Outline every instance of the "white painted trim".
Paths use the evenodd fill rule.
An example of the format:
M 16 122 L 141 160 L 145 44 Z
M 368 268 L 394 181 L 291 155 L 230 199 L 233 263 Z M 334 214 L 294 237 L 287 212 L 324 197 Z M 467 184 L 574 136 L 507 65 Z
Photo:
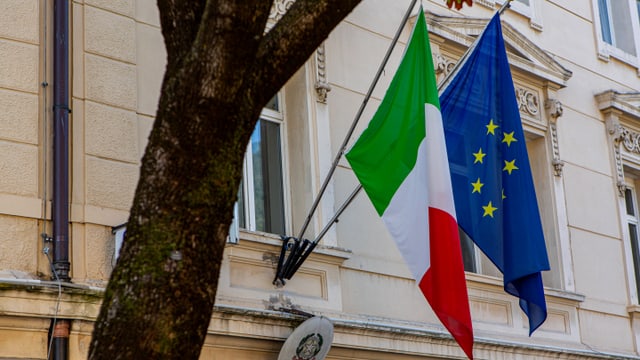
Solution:
M 640 235 L 640 221 L 638 217 L 640 209 L 638 206 L 636 187 L 636 182 L 640 180 L 626 177 L 625 175 L 625 185 L 632 190 L 633 204 L 636 215 L 637 216 L 631 217 L 626 213 L 626 205 L 624 196 L 618 198 L 618 205 L 621 222 L 621 226 L 623 241 L 625 265 L 627 284 L 630 304 L 639 304 L 639 295 L 636 289 L 637 289 L 635 276 L 634 261 L 632 254 L 630 234 L 628 228 L 628 223 L 634 223 L 637 227 Z
M 600 11 L 598 5 L 598 0 L 592 0 L 593 15 L 593 25 L 596 37 L 598 56 L 600 60 L 608 61 L 613 57 L 638 69 L 638 74 L 640 77 L 640 21 L 635 0 L 627 0 L 629 7 L 632 26 L 632 31 L 634 35 L 634 40 L 636 51 L 636 55 L 630 54 L 615 46 L 604 41 L 600 21 Z M 609 21 L 611 29 L 611 41 L 615 43 L 615 30 L 613 26 L 613 19 L 609 10 Z M 609 5 L 611 0 L 606 0 Z M 623 0 L 615 0 L 618 1 L 625 1 Z

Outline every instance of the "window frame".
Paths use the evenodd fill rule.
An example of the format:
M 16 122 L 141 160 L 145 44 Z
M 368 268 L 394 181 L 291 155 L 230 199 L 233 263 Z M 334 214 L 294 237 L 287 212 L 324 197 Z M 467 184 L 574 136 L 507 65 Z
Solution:
M 253 232 L 265 232 L 256 228 L 257 223 L 255 213 L 255 202 L 254 198 L 255 190 L 255 186 L 254 181 L 246 181 L 246 179 L 253 179 L 253 160 L 252 156 L 248 156 L 252 151 L 252 143 L 249 141 L 246 148 L 243 163 L 243 178 L 239 190 L 239 196 L 241 192 L 245 203 L 241 209 L 239 198 L 234 207 L 234 218 L 231 225 L 227 242 L 232 243 L 237 243 L 239 239 L 239 235 L 240 231 Z M 280 148 L 282 185 L 283 221 L 283 226 L 284 232 L 288 232 L 290 224 L 290 199 L 287 191 L 288 187 L 288 167 L 285 118 L 283 102 L 283 94 L 280 92 L 275 95 L 277 107 L 277 109 L 263 108 L 259 117 L 259 121 L 267 121 L 278 125 Z M 244 227 L 240 225 L 241 216 L 244 222 Z
M 626 188 L 625 191 L 624 200 L 625 204 L 624 209 L 624 221 L 626 225 L 624 229 L 625 244 L 627 261 L 627 271 L 629 280 L 630 300 L 633 305 L 640 305 L 640 217 L 638 205 L 638 194 L 636 188 L 640 181 L 638 178 L 633 178 L 625 177 L 625 184 Z M 628 201 L 626 196 L 631 195 L 631 205 L 635 214 L 629 214 L 627 210 Z M 631 236 L 630 225 L 636 226 L 636 234 L 635 239 Z
M 529 23 L 532 28 L 538 31 L 542 31 L 543 29 L 542 12 L 541 5 L 538 0 L 530 0 L 528 5 L 517 0 L 511 2 L 509 9 L 530 19 Z M 479 3 L 489 8 L 494 9 L 496 5 L 499 6 L 503 5 L 506 0 L 480 0 Z
M 638 11 L 638 0 L 614 0 L 617 1 L 627 1 L 629 8 L 629 14 L 632 27 L 631 31 L 633 38 L 636 54 L 631 54 L 616 46 L 615 29 L 611 7 L 611 0 L 593 0 L 592 3 L 594 16 L 593 23 L 596 34 L 598 57 L 604 61 L 610 61 L 610 58 L 613 57 L 640 70 L 640 17 Z M 601 1 L 607 5 L 607 11 L 611 44 L 605 41 L 602 27 L 602 14 L 600 8 Z

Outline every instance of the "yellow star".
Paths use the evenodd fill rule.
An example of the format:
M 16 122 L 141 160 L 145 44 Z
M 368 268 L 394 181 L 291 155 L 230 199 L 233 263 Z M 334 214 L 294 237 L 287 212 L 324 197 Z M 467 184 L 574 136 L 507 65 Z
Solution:
M 474 187 L 473 188 L 472 193 L 481 193 L 481 189 L 484 184 L 480 182 L 480 181 L 479 177 L 476 182 L 470 184 Z
M 506 199 L 507 198 L 505 194 L 504 193 L 504 189 L 502 189 L 502 200 Z
M 491 133 L 491 134 L 495 135 L 495 129 L 499 127 L 499 126 L 494 124 L 492 119 L 491 119 L 489 124 L 487 126 L 486 124 L 487 130 L 487 134 Z
M 520 169 L 515 165 L 515 161 L 517 160 L 513 159 L 515 160 L 509 161 L 504 160 L 505 166 L 504 165 L 503 171 L 507 171 L 511 176 L 512 171 L 518 169 Z
M 474 158 L 475 156 L 474 164 L 480 162 L 478 163 L 483 163 L 483 159 L 486 155 L 486 153 L 483 153 L 481 148 L 480 148 L 477 153 L 473 153 Z
M 486 206 L 482 206 L 482 207 L 484 210 L 484 212 L 483 217 L 488 216 L 492 217 L 493 219 L 493 214 L 496 209 L 497 211 L 497 208 L 493 206 L 491 201 L 489 201 L 489 202 Z
M 507 146 L 510 146 L 511 142 L 517 141 L 518 140 L 514 138 L 514 133 L 513 131 L 510 133 L 503 132 L 503 136 L 504 136 L 502 141 L 503 143 L 507 143 Z

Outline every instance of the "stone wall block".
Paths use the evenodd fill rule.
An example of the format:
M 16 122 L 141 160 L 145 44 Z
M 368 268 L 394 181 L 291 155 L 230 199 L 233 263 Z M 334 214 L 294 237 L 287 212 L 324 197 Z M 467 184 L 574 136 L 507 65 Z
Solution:
M 85 55 L 85 79 L 86 99 L 95 101 L 128 109 L 135 110 L 137 106 L 136 71 L 135 66 L 93 55 Z
M 131 17 L 135 16 L 135 0 L 85 0 L 85 5 L 92 5 L 96 7 L 114 12 Z M 152 0 L 141 0 L 144 2 L 152 2 L 155 4 L 156 2 Z
M 0 39 L 0 69 L 0 87 L 10 88 L 30 92 L 37 93 L 39 85 L 38 78 L 38 68 L 39 58 L 38 47 L 34 45 L 7 40 Z
M 3 270 L 14 270 L 23 271 L 29 273 L 35 273 L 37 269 L 38 240 L 40 242 L 37 220 L 20 217 L 4 215 L 0 215 L 0 245 L 0 263 Z
M 39 108 L 38 99 L 36 95 L 7 90 L 0 89 L 0 120 L 0 139 L 5 139 L 34 144 L 38 143 L 38 119 Z
M 36 146 L 0 141 L 0 192 L 18 195 L 33 196 L 37 196 L 38 190 L 38 149 Z
M 138 106 L 138 112 L 147 115 L 155 116 L 166 66 L 166 51 L 162 35 L 160 29 L 144 24 L 137 24 L 136 28 L 137 42 L 136 48 L 137 54 L 137 58 Z
M 160 27 L 160 16 L 156 1 L 136 1 L 135 6 L 136 6 L 135 15 L 137 21 L 148 24 L 153 26 Z
M 0 3 L 0 37 L 4 37 L 17 40 L 20 40 L 35 44 L 39 43 L 39 0 L 2 0 Z
M 111 227 L 87 224 L 85 230 L 86 257 L 84 260 L 87 265 L 87 278 L 93 281 L 105 282 L 108 281 L 112 268 L 112 264 L 115 245 Z
M 137 163 L 139 158 L 138 155 L 137 117 L 135 112 L 104 105 L 87 101 L 85 104 L 85 148 L 87 153 L 93 155 L 105 158 L 109 158 L 126 162 Z
M 132 203 L 134 193 L 138 178 L 139 170 L 137 165 L 129 164 L 90 157 L 88 157 L 86 163 L 86 199 L 88 204 L 103 207 L 125 210 L 129 210 Z
M 136 59 L 135 40 L 135 21 L 130 18 L 92 7 L 85 7 L 85 50 L 127 62 L 131 63 L 135 63 Z

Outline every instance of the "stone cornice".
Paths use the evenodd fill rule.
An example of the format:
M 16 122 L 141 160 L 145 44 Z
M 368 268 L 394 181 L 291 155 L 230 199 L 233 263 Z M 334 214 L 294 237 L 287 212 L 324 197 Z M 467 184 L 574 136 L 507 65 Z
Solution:
M 620 112 L 626 118 L 633 120 L 640 121 L 640 92 L 620 92 L 613 90 L 608 90 L 594 96 L 600 110 L 606 112 L 616 110 Z
M 542 49 L 513 27 L 504 21 L 502 21 L 503 36 L 505 41 L 510 62 L 514 67 L 524 72 L 532 74 L 541 79 L 552 82 L 561 88 L 566 86 L 566 82 L 570 79 L 573 73 L 556 61 Z M 432 13 L 427 13 L 427 21 L 431 32 L 447 40 L 464 47 L 469 47 L 486 26 L 488 19 L 484 18 L 457 17 L 440 15 Z

